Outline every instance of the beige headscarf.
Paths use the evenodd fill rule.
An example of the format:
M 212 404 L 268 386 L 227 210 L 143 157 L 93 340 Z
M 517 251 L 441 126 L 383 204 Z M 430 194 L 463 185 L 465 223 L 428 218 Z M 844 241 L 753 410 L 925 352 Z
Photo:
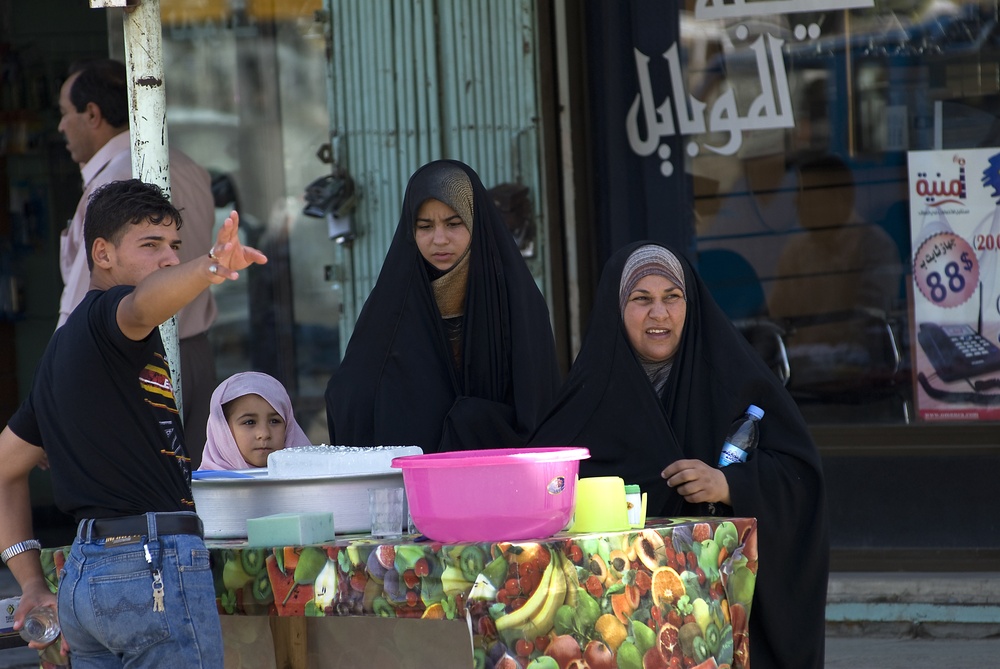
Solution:
M 446 204 L 459 214 L 471 234 L 473 230 L 473 190 L 468 175 L 455 165 L 443 164 L 431 173 L 423 176 L 431 180 L 425 184 L 421 202 L 434 198 Z M 471 243 L 465 252 L 453 266 L 431 282 L 435 299 L 442 317 L 446 319 L 463 315 L 467 288 Z

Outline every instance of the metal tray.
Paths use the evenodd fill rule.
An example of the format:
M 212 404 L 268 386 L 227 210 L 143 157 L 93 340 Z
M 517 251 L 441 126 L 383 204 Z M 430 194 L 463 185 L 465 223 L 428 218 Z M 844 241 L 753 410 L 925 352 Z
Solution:
M 369 533 L 371 528 L 367 488 L 403 487 L 402 471 L 396 470 L 361 475 L 357 474 L 275 479 L 268 478 L 266 469 L 240 471 L 248 476 L 244 478 L 197 479 L 192 481 L 192 489 L 197 512 L 204 524 L 206 538 L 213 539 L 247 538 L 246 520 L 281 513 L 332 512 L 334 516 L 334 530 L 338 534 Z

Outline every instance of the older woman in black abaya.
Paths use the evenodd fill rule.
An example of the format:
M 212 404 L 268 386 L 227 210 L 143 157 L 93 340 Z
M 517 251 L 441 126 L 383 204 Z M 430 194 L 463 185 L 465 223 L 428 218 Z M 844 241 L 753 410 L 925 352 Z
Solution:
M 474 171 L 461 162 L 442 160 L 425 165 L 411 177 L 405 194 L 401 218 L 378 279 L 362 311 L 340 367 L 331 378 L 325 395 L 331 443 L 359 446 L 384 445 L 419 445 L 425 452 L 522 446 L 550 405 L 560 382 L 547 306 L 499 212 Z
M 828 539 L 821 460 L 798 408 L 778 380 L 731 324 L 687 262 L 659 244 L 634 244 L 610 258 L 602 277 L 585 341 L 553 410 L 530 441 L 538 445 L 569 445 L 589 447 L 592 458 L 581 462 L 580 476 L 620 476 L 648 493 L 648 514 L 673 517 L 719 515 L 757 518 L 760 562 L 750 617 L 750 654 L 754 669 L 777 667 L 804 669 L 823 667 L 826 586 L 828 575 Z M 759 446 L 746 461 L 719 470 L 716 466 L 728 427 L 752 403 L 764 409 Z

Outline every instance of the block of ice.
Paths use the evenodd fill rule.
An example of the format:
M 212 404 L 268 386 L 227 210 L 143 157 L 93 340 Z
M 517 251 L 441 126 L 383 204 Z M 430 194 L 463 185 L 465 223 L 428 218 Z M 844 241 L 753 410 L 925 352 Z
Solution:
M 392 472 L 391 461 L 397 457 L 422 454 L 422 449 L 417 446 L 391 446 L 357 447 L 324 444 L 287 448 L 271 453 L 267 460 L 268 478 L 295 478 L 352 474 L 366 474 Z

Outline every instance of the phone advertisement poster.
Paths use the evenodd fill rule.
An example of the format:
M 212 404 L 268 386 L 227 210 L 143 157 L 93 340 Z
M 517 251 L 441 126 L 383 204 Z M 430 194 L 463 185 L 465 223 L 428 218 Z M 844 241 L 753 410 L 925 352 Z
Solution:
M 913 290 L 912 327 L 917 416 L 926 421 L 1000 419 L 1000 239 L 1000 148 L 908 152 Z

